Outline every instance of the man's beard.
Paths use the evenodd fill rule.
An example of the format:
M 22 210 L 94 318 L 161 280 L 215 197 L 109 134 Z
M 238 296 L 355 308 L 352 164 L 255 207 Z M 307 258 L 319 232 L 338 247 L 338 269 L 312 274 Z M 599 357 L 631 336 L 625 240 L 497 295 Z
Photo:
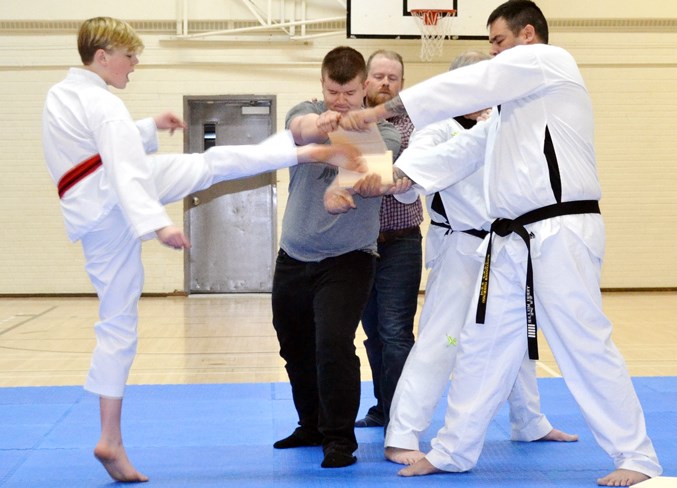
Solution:
M 378 92 L 367 96 L 367 105 L 370 107 L 376 106 L 386 102 L 394 97 L 389 93 Z

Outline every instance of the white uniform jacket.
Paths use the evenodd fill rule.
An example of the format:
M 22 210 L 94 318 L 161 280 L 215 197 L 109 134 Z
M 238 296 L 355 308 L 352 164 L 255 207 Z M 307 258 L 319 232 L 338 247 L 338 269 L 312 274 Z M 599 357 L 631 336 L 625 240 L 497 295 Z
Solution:
M 489 230 L 491 222 L 487 213 L 482 188 L 484 171 L 481 167 L 466 177 L 448 187 L 439 190 L 435 183 L 443 178 L 444 174 L 434 175 L 431 172 L 440 167 L 430 163 L 444 158 L 445 151 L 454 146 L 443 144 L 466 131 L 455 119 L 451 118 L 427 126 L 420 130 L 416 130 L 412 136 L 409 146 L 396 161 L 396 166 L 416 183 L 413 188 L 418 192 L 425 195 L 428 213 L 432 220 L 439 223 L 448 223 L 454 232 L 469 230 Z M 426 266 L 430 268 L 433 262 L 443 249 L 442 240 L 449 231 L 443 227 L 430 225 L 426 239 Z M 472 239 L 459 241 L 459 245 L 471 246 L 465 249 L 457 249 L 462 254 L 474 254 L 481 241 Z M 441 215 L 432 208 L 432 201 L 437 191 L 443 203 L 446 215 Z
M 150 175 L 151 170 L 145 154 L 157 150 L 156 128 L 153 120 L 149 118 L 135 123 L 121 100 L 109 91 L 103 79 L 91 71 L 80 68 L 71 68 L 66 78 L 49 90 L 43 112 L 43 144 L 46 163 L 53 180 L 56 184 L 64 174 L 79 163 L 98 153 L 102 157 L 103 167 L 86 177 L 65 193 L 60 202 L 69 238 L 73 241 L 77 241 L 109 212 L 113 206 L 120 205 L 139 237 L 172 223 L 158 199 Z
M 400 96 L 415 126 L 419 128 L 433 122 L 477 111 L 489 106 L 498 106 L 499 116 L 483 135 L 474 128 L 455 139 L 470 139 L 457 144 L 456 157 L 448 158 L 445 164 L 449 166 L 486 164 L 486 186 L 493 190 L 487 196 L 490 217 L 515 218 L 529 211 L 561 201 L 599 200 L 601 193 L 596 172 L 591 102 L 574 59 L 564 49 L 544 44 L 515 46 L 499 54 L 495 58 L 441 74 L 401 92 Z M 544 147 L 548 132 L 557 161 L 548 161 Z M 554 195 L 553 186 L 561 186 L 561 196 Z M 486 151 L 476 148 L 477 144 L 486 146 Z M 438 187 L 449 186 L 444 182 L 437 182 Z
M 601 191 L 596 170 L 592 108 L 588 93 L 574 59 L 568 52 L 558 47 L 542 44 L 516 46 L 503 52 L 492 59 L 444 73 L 400 92 L 400 96 L 412 120 L 417 128 L 439 120 L 480 110 L 488 106 L 497 106 L 487 124 L 480 124 L 450 140 L 443 159 L 437 158 L 437 167 L 428 169 L 428 182 L 422 174 L 416 182 L 427 188 L 442 189 L 485 164 L 484 191 L 490 218 L 515 218 L 532 210 L 560 202 L 601 199 Z M 541 242 L 558 233 L 561 225 L 565 225 L 584 239 L 592 253 L 602 259 L 604 252 L 604 233 L 600 232 L 601 218 L 594 213 L 559 219 L 550 219 L 539 224 L 540 238 L 533 244 L 532 255 L 538 256 Z

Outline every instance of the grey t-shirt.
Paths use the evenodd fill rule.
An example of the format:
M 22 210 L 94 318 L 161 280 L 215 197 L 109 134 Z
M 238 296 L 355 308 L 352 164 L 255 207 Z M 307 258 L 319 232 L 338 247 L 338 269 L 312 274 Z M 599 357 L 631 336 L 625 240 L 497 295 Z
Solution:
M 314 164 L 300 164 L 290 168 L 289 196 L 283 220 L 280 247 L 293 258 L 305 262 L 318 262 L 326 258 L 338 256 L 356 250 L 376 252 L 377 247 L 376 243 L 379 231 L 379 212 L 382 198 L 363 198 L 358 195 L 354 196 L 357 207 L 343 214 L 331 215 L 324 209 L 323 198 L 326 189 L 333 182 L 338 170 L 330 165 L 312 163 Z M 306 101 L 295 106 L 287 114 L 285 124 L 287 128 L 293 118 L 311 113 L 321 114 L 326 111 L 324 102 L 316 101 Z M 398 131 L 391 123 L 381 122 L 378 126 L 384 141 L 395 157 L 400 153 L 400 136 Z

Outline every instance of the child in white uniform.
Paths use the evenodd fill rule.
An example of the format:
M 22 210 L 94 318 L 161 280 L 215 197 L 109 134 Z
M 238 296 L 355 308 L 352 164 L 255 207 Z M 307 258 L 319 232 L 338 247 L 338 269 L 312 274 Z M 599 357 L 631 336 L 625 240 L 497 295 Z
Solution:
M 100 320 L 95 327 L 97 342 L 85 388 L 100 396 L 102 433 L 94 452 L 111 476 L 118 481 L 147 481 L 147 477 L 136 470 L 128 460 L 122 442 L 120 419 L 125 384 L 136 351 L 137 337 L 137 306 L 143 286 L 143 269 L 141 261 L 141 239 L 155 234 L 164 245 L 179 249 L 191 246 L 183 232 L 171 222 L 163 206 L 220 181 L 291 166 L 298 163 L 321 160 L 362 169 L 354 151 L 346 147 L 309 145 L 297 149 L 289 132 L 280 132 L 258 145 L 213 147 L 204 154 L 146 156 L 157 148 L 156 135 L 158 129 L 174 130 L 185 127 L 180 118 L 168 113 L 135 124 L 121 100 L 108 91 L 107 85 L 124 89 L 144 44 L 128 24 L 116 19 L 100 17 L 84 21 L 78 33 L 78 48 L 84 67 L 70 69 L 67 78 L 50 89 L 43 112 L 43 144 L 48 169 L 57 186 L 68 235 L 72 241 L 81 240 L 86 261 L 86 270 L 100 300 Z

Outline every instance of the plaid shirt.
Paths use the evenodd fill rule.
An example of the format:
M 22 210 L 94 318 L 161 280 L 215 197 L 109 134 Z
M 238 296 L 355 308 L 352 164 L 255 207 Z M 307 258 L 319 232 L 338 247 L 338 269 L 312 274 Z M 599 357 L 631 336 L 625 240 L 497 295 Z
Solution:
M 396 230 L 419 226 L 423 220 L 423 212 L 420 198 L 411 204 L 403 204 L 399 202 L 391 195 L 387 195 L 383 197 L 380 212 L 380 232 L 387 231 Z M 401 135 L 401 152 L 408 146 L 410 137 L 414 129 L 413 124 L 407 115 L 401 115 L 386 120 L 394 125 L 399 131 Z

